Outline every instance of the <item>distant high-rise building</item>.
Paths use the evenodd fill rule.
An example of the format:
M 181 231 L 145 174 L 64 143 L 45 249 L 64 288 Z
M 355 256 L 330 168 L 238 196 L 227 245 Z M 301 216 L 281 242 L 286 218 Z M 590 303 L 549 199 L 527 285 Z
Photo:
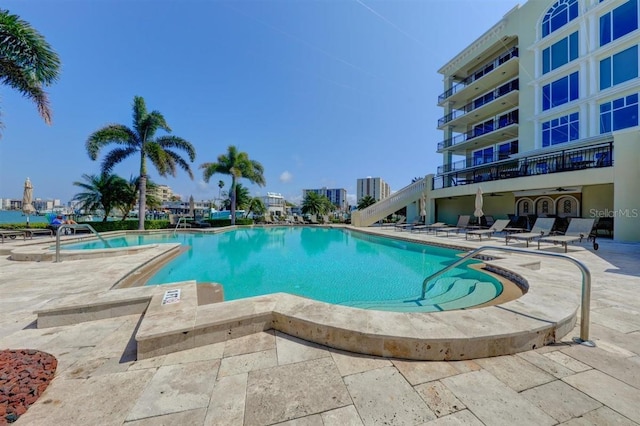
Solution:
M 305 198 L 308 192 L 312 192 L 317 194 L 326 196 L 339 210 L 346 211 L 348 210 L 347 193 L 345 189 L 328 189 L 325 187 L 318 189 L 303 189 L 303 198 Z
M 363 178 L 357 179 L 357 203 L 364 197 L 368 195 L 375 199 L 377 201 L 381 200 L 390 196 L 391 192 L 390 186 L 386 182 L 380 178 L 366 177 L 368 178 Z
M 174 194 L 172 190 L 169 186 L 165 185 L 157 185 L 153 191 L 152 190 L 152 195 L 159 199 L 162 203 L 172 201 L 174 200 L 172 198 Z

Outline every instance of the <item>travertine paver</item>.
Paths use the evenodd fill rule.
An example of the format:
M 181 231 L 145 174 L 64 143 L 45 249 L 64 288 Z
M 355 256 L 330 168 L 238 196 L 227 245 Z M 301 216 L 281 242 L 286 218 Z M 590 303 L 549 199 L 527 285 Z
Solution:
M 581 362 L 560 351 L 554 351 L 543 354 L 544 356 L 565 367 L 575 372 L 579 372 L 586 371 L 593 368 L 592 367 Z
M 315 414 L 349 405 L 352 403 L 346 388 L 334 363 L 330 357 L 254 371 L 249 374 L 247 389 L 247 398 L 245 414 L 245 426 L 266 425 Z
M 188 410 L 184 411 L 137 420 L 130 421 L 125 423 L 126 426 L 153 426 L 186 425 L 202 424 L 205 418 L 206 408 L 200 408 L 198 409 Z
M 486 370 L 462 374 L 441 380 L 483 423 L 501 425 L 530 425 L 534 426 L 549 425 L 554 425 L 556 421 L 512 389 L 494 377 Z
M 556 362 L 552 359 L 534 351 L 530 351 L 517 354 L 516 355 L 552 375 L 557 378 L 565 377 L 574 374 L 574 371 Z
M 354 403 L 365 425 L 379 425 L 383 424 L 394 425 L 402 425 L 423 423 L 436 417 L 417 393 L 397 370 L 391 367 L 383 368 L 347 376 L 345 381 Z
M 269 331 L 256 333 L 226 341 L 224 345 L 224 357 L 230 357 L 232 356 L 264 351 L 274 349 L 276 344 L 275 339 L 275 332 L 272 330 Z
M 533 403 L 550 416 L 554 417 L 557 421 L 562 422 L 569 420 L 574 417 L 579 417 L 586 413 L 602 406 L 602 404 L 563 382 L 558 380 L 521 392 L 523 396 Z
M 277 365 L 277 356 L 275 348 L 270 350 L 256 352 L 224 358 L 222 361 L 218 377 L 223 377 L 271 367 Z
M 364 426 L 354 406 L 350 405 L 345 407 L 344 407 L 322 413 L 321 416 L 324 426 Z
M 580 346 L 575 346 L 562 351 L 565 353 L 603 372 L 640 390 L 640 371 L 635 364 L 626 357 L 621 356 L 615 353 L 608 352 L 600 348 L 588 348 Z
M 412 385 L 428 382 L 457 374 L 459 374 L 459 371 L 447 362 L 440 362 L 436 361 L 432 362 L 420 362 L 412 361 L 392 360 L 394 365 L 407 380 Z
M 484 424 L 468 410 L 463 410 L 437 419 L 423 424 L 422 426 L 483 426 Z
M 323 346 L 287 335 L 280 332 L 276 332 L 277 353 L 278 365 L 282 365 L 326 357 L 330 357 L 331 355 L 327 348 Z
M 392 365 L 388 359 L 359 354 L 355 354 L 348 352 L 331 349 L 331 355 L 339 370 L 341 375 L 345 376 L 370 370 L 390 366 Z
M 218 343 L 182 351 L 166 355 L 164 358 L 163 365 L 167 365 L 180 364 L 215 359 L 222 359 L 225 343 Z
M 464 404 L 459 400 L 455 396 L 446 386 L 439 381 L 435 381 L 415 386 L 415 389 L 427 404 L 432 411 L 439 417 L 445 416 L 455 412 L 460 411 L 466 408 Z
M 564 378 L 565 382 L 623 415 L 636 422 L 640 422 L 640 389 L 632 387 L 600 371 L 595 370 L 591 370 Z
M 165 414 L 183 411 L 197 408 L 208 407 L 210 396 L 213 389 L 218 368 L 220 364 L 220 360 L 208 360 L 184 364 L 178 364 L 160 367 L 157 371 L 132 410 L 127 419 L 134 420 Z
M 563 426 L 597 426 L 604 425 L 627 426 L 636 426 L 639 424 L 632 421 L 607 407 L 602 407 L 585 414 L 581 417 L 573 419 L 563 423 Z
M 248 373 L 242 373 L 231 376 L 224 377 L 217 381 L 211 395 L 210 401 L 206 415 L 205 425 L 243 425 L 247 389 Z
M 554 377 L 546 372 L 523 359 L 517 356 L 505 356 L 499 357 L 481 359 L 475 360 L 479 365 L 507 385 L 518 392 L 538 385 L 553 381 Z

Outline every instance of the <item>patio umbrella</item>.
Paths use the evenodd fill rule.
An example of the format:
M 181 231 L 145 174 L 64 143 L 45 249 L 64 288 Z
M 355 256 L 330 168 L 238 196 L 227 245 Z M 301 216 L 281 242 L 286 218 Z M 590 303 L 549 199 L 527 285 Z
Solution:
M 27 178 L 24 185 L 24 188 L 22 204 L 22 209 L 23 213 L 25 213 L 27 217 L 26 222 L 26 226 L 29 227 L 29 222 L 30 220 L 29 215 L 35 213 L 36 211 L 32 204 L 33 198 L 33 187 L 29 178 Z
M 189 199 L 189 214 L 195 221 L 195 204 L 193 196 L 191 195 Z
M 425 223 L 426 221 L 426 201 L 427 203 L 426 197 L 426 193 L 423 192 L 421 198 L 421 207 L 420 214 L 424 219 Z
M 478 187 L 475 198 L 475 209 L 474 214 L 478 219 L 484 215 L 483 210 L 482 212 L 483 202 L 483 195 L 482 188 Z

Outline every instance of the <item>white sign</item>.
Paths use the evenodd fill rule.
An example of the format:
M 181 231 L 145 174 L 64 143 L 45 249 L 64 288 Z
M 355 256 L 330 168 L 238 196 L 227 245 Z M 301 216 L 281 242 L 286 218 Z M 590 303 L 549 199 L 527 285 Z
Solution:
M 178 303 L 180 300 L 180 296 L 181 290 L 179 289 L 173 289 L 175 290 L 170 290 L 166 291 L 163 297 L 162 304 L 163 305 Z

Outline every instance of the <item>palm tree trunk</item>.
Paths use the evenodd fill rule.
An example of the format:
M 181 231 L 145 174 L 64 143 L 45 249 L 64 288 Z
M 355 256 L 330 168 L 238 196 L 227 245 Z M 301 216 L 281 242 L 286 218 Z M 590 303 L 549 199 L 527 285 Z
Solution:
M 231 226 L 235 225 L 236 217 L 235 210 L 236 212 L 236 181 L 235 176 L 232 175 L 231 194 L 230 193 L 231 209 Z
M 139 221 L 138 230 L 145 230 L 145 219 L 146 213 L 145 215 L 146 199 L 146 174 L 141 174 L 139 181 L 140 188 L 139 189 L 139 206 L 138 211 Z

